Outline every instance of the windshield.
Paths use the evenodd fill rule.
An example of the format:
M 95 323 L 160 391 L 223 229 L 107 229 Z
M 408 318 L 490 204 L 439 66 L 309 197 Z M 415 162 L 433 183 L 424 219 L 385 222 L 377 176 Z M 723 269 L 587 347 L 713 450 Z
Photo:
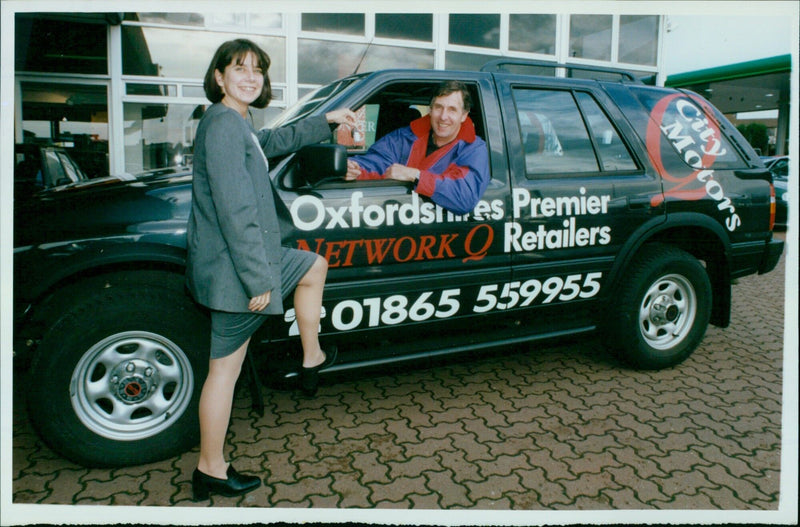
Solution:
M 276 128 L 298 120 L 309 115 L 327 100 L 338 94 L 359 77 L 347 77 L 321 87 L 307 94 L 294 104 L 286 109 L 267 125 L 268 128 Z

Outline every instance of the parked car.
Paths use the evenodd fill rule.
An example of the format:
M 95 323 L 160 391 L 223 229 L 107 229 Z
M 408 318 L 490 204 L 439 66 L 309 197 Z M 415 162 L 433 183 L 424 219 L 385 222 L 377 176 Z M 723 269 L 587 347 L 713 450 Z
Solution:
M 765 160 L 765 165 L 773 175 L 774 178 L 781 179 L 787 179 L 789 170 L 789 156 L 778 156 Z
M 762 156 L 761 158 L 765 166 L 772 175 L 774 183 L 776 195 L 776 218 L 775 222 L 776 228 L 785 229 L 788 223 L 788 203 L 789 195 L 788 188 L 789 166 L 789 156 Z
M 670 368 L 687 358 L 699 345 L 709 323 L 725 328 L 730 322 L 732 280 L 774 269 L 783 250 L 783 241 L 772 236 L 772 178 L 748 143 L 710 103 L 692 92 L 643 85 L 624 72 L 601 70 L 600 74 L 620 73 L 617 81 L 507 74 L 496 61 L 479 72 L 388 70 L 350 76 L 318 89 L 279 117 L 276 126 L 345 106 L 364 114 L 358 144 L 321 143 L 270 161 L 272 178 L 294 226 L 285 243 L 322 254 L 329 263 L 321 326 L 322 340 L 339 345 L 339 362 L 323 376 L 323 383 L 355 369 L 379 371 L 433 358 L 457 361 L 466 352 L 528 345 L 534 354 L 537 341 L 553 337 L 598 334 L 634 368 Z M 117 466 L 146 463 L 173 456 L 197 444 L 197 403 L 208 362 L 208 317 L 185 293 L 186 224 L 191 204 L 191 173 L 183 173 L 58 192 L 45 192 L 15 209 L 14 306 L 16 359 L 31 358 L 26 373 L 29 416 L 36 431 L 53 450 L 84 466 Z M 395 181 L 344 182 L 346 159 L 389 131 L 408 124 L 409 109 L 425 111 L 435 85 L 450 78 L 464 81 L 472 91 L 475 131 L 488 142 L 491 184 L 471 214 L 454 215 Z M 271 317 L 253 340 L 253 366 L 263 380 L 291 385 L 301 366 L 295 310 L 287 303 L 284 317 Z
M 775 178 L 773 182 L 775 190 L 776 207 L 775 216 L 775 228 L 786 229 L 788 225 L 789 190 L 788 187 L 788 178 Z
M 40 190 L 73 183 L 83 182 L 89 179 L 85 173 L 63 148 L 49 145 L 25 144 L 15 144 L 15 169 L 14 173 L 15 199 L 23 199 Z

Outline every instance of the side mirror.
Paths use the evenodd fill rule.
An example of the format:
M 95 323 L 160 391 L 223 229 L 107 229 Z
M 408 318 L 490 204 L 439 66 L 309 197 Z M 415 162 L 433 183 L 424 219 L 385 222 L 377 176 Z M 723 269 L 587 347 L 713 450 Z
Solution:
M 347 172 L 347 151 L 345 146 L 336 144 L 315 144 L 303 147 L 298 153 L 298 171 L 300 179 L 306 184 L 312 187 L 326 180 L 339 180 L 344 178 Z

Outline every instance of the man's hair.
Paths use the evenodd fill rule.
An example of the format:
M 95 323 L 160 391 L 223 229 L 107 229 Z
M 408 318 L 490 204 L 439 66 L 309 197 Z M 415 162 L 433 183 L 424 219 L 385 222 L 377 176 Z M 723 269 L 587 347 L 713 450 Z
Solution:
M 232 63 L 241 64 L 249 53 L 253 53 L 256 59 L 257 65 L 263 72 L 263 86 L 260 96 L 250 104 L 256 108 L 265 108 L 269 103 L 272 97 L 270 81 L 267 73 L 270 65 L 270 59 L 267 53 L 249 39 L 236 39 L 224 43 L 218 48 L 213 57 L 204 78 L 204 90 L 207 98 L 213 103 L 219 102 L 223 99 L 224 95 L 215 78 L 215 71 L 219 71 L 224 74 L 225 68 Z
M 449 95 L 455 92 L 461 92 L 463 101 L 464 111 L 469 112 L 472 106 L 472 99 L 468 88 L 466 84 L 460 81 L 451 80 L 441 83 L 434 92 L 431 98 L 431 104 L 436 98 Z

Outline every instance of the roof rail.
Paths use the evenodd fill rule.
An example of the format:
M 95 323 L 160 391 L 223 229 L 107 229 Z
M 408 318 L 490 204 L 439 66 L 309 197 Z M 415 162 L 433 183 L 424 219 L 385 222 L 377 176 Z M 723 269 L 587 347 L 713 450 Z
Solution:
M 622 79 L 626 79 L 633 82 L 640 83 L 641 81 L 634 76 L 631 72 L 616 68 L 586 65 L 557 63 L 540 60 L 508 58 L 501 58 L 487 62 L 482 66 L 480 71 L 486 72 L 499 71 L 506 71 L 503 65 L 511 65 L 537 67 L 556 68 L 563 68 L 568 71 L 573 70 L 591 71 L 619 75 Z

